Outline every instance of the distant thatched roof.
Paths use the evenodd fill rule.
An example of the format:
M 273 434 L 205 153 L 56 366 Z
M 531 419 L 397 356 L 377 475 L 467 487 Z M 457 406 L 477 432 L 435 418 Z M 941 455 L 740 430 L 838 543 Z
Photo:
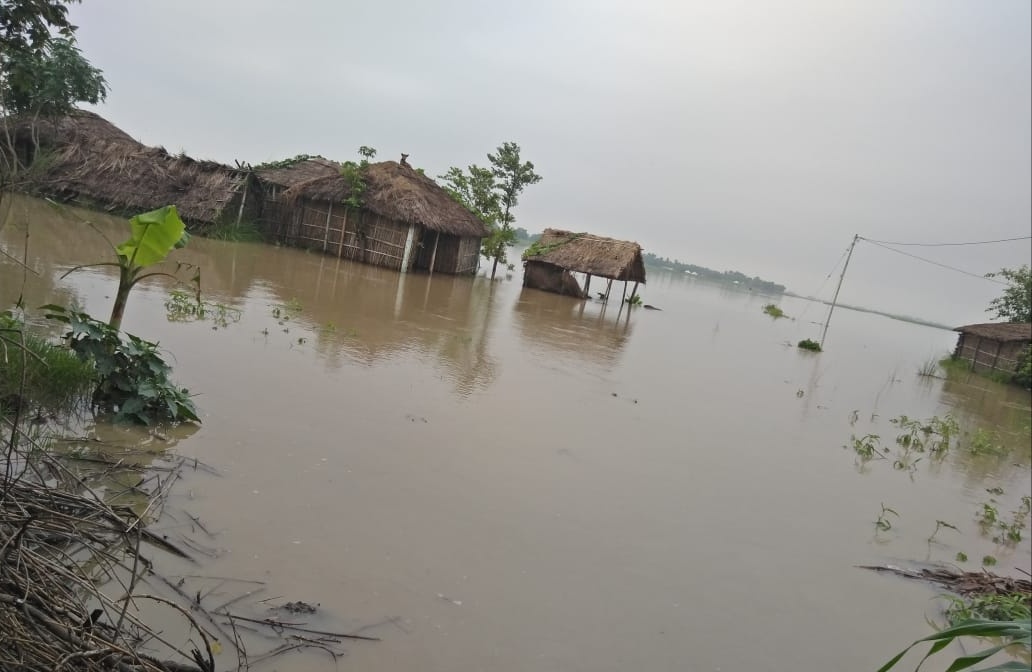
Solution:
M 214 222 L 244 182 L 245 175 L 217 162 L 195 160 L 184 155 L 172 156 L 163 148 L 145 146 L 98 115 L 85 111 L 77 111 L 67 116 L 35 122 L 41 149 L 54 153 L 47 157 L 41 172 L 34 175 L 30 187 L 34 191 L 64 200 L 84 199 L 116 210 L 143 211 L 174 203 L 184 220 L 205 223 Z M 14 126 L 17 142 L 21 147 L 30 146 L 29 123 L 23 122 Z
M 619 240 L 581 233 L 546 228 L 540 240 L 528 250 L 524 260 L 547 263 L 568 270 L 619 280 L 645 283 L 646 279 L 641 246 L 635 242 Z
M 954 331 L 1003 342 L 1022 341 L 1032 341 L 1032 323 L 983 323 L 963 326 L 955 328 Z
M 340 175 L 340 164 L 321 157 L 310 157 L 293 163 L 283 162 L 287 165 L 281 165 L 274 167 L 255 167 L 255 173 L 262 182 L 276 185 L 282 187 L 291 187 L 318 178 L 336 176 Z
M 432 179 L 413 169 L 393 161 L 385 161 L 368 165 L 364 175 L 366 189 L 360 198 L 365 208 L 381 216 L 404 223 L 421 225 L 430 230 L 458 236 L 486 237 L 489 233 L 484 223 L 457 202 Z M 287 200 L 300 198 L 339 203 L 345 201 L 351 194 L 349 183 L 338 173 L 316 178 L 293 186 L 284 194 Z

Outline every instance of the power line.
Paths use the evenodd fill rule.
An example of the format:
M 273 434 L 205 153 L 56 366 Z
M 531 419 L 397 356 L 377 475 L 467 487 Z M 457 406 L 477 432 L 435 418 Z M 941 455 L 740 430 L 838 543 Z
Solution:
M 862 239 L 873 243 L 886 245 L 909 246 L 935 247 L 950 246 L 964 246 L 989 244 L 1027 240 L 1032 239 L 1032 236 L 1019 237 L 984 241 L 960 242 L 934 243 L 908 243 L 885 241 L 879 241 L 863 238 Z
M 954 267 L 890 247 L 880 242 L 864 238 L 860 239 L 893 252 L 925 262 L 937 266 L 966 275 L 1005 286 L 1010 283 L 997 280 Z

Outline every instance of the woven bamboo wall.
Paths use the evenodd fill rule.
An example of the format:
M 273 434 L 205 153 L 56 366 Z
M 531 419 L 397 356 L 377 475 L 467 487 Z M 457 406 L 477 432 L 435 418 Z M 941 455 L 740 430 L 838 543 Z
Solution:
M 366 211 L 347 208 L 343 205 L 303 200 L 289 205 L 272 196 L 266 199 L 263 221 L 266 234 L 288 245 L 321 251 L 329 255 L 397 269 L 401 268 L 408 231 L 408 226 Z
M 961 334 L 955 352 L 955 356 L 971 363 L 972 370 L 981 371 L 995 370 L 1010 373 L 1016 371 L 1021 356 L 1028 343 L 1020 341 L 1003 342 L 970 334 Z

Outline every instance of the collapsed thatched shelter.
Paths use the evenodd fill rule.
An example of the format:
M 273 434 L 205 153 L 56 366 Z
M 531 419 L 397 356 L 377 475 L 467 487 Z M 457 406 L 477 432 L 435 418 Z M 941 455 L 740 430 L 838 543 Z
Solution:
M 984 323 L 961 326 L 953 329 L 960 333 L 953 357 L 969 362 L 971 371 L 996 371 L 1008 374 L 1014 374 L 1021 363 L 1024 352 L 1032 343 L 1032 323 Z
M 258 199 L 246 197 L 249 181 L 246 173 L 212 161 L 199 161 L 183 155 L 171 155 L 164 148 L 145 146 L 97 114 L 81 110 L 62 117 L 14 121 L 11 125 L 15 151 L 22 163 L 34 166 L 24 187 L 28 191 L 60 200 L 121 213 L 135 213 L 173 204 L 187 223 L 204 225 L 253 215 Z
M 646 282 L 642 250 L 638 243 L 597 236 L 586 233 L 576 233 L 554 229 L 545 229 L 541 238 L 524 253 L 524 286 L 583 298 L 587 297 L 592 276 L 600 276 L 609 280 L 603 297 L 608 300 L 613 280 L 624 281 L 624 296 L 627 282 L 633 282 L 632 299 L 636 294 L 638 285 Z M 574 276 L 575 271 L 586 275 L 583 290 Z
M 404 163 L 385 161 L 367 165 L 360 173 L 364 188 L 357 192 L 352 182 L 339 171 L 296 183 L 285 190 L 276 220 L 265 217 L 266 232 L 288 244 L 317 249 L 340 258 L 346 258 L 405 271 L 420 270 L 458 274 L 475 272 L 479 264 L 480 242 L 489 232 L 484 224 L 431 179 Z M 347 204 L 357 199 L 362 207 Z

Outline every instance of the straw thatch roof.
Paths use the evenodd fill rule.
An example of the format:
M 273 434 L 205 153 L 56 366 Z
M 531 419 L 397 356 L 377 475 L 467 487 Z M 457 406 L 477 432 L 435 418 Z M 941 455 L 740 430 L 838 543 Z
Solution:
M 98 115 L 88 111 L 77 111 L 67 116 L 36 121 L 36 129 L 41 149 L 53 153 L 33 176 L 29 186 L 33 191 L 64 200 L 83 200 L 115 210 L 146 211 L 174 203 L 183 220 L 213 224 L 247 179 L 244 174 L 216 162 L 195 160 L 184 155 L 172 156 L 164 148 L 145 146 Z M 13 125 L 17 141 L 21 147 L 31 146 L 30 126 L 27 121 Z
M 315 156 L 294 162 L 288 161 L 273 167 L 255 167 L 255 173 L 262 182 L 283 187 L 290 187 L 319 178 L 336 176 L 340 174 L 340 164 L 321 157 Z
M 954 331 L 1002 342 L 1025 341 L 1032 341 L 1032 323 L 983 323 L 963 326 L 955 328 Z
M 637 242 L 619 240 L 583 233 L 576 233 L 554 229 L 545 229 L 540 240 L 529 248 L 524 257 L 524 261 L 535 261 L 550 264 L 563 269 L 617 280 L 645 283 L 646 279 L 641 247 Z
M 392 161 L 369 164 L 362 176 L 367 186 L 361 197 L 364 208 L 386 218 L 404 223 L 420 225 L 431 231 L 465 237 L 485 237 L 490 234 L 484 223 L 456 201 L 433 180 L 408 166 Z M 345 201 L 352 193 L 349 184 L 339 172 L 334 175 L 316 178 L 291 187 L 284 195 L 287 200 L 303 198 L 311 200 L 338 203 Z

